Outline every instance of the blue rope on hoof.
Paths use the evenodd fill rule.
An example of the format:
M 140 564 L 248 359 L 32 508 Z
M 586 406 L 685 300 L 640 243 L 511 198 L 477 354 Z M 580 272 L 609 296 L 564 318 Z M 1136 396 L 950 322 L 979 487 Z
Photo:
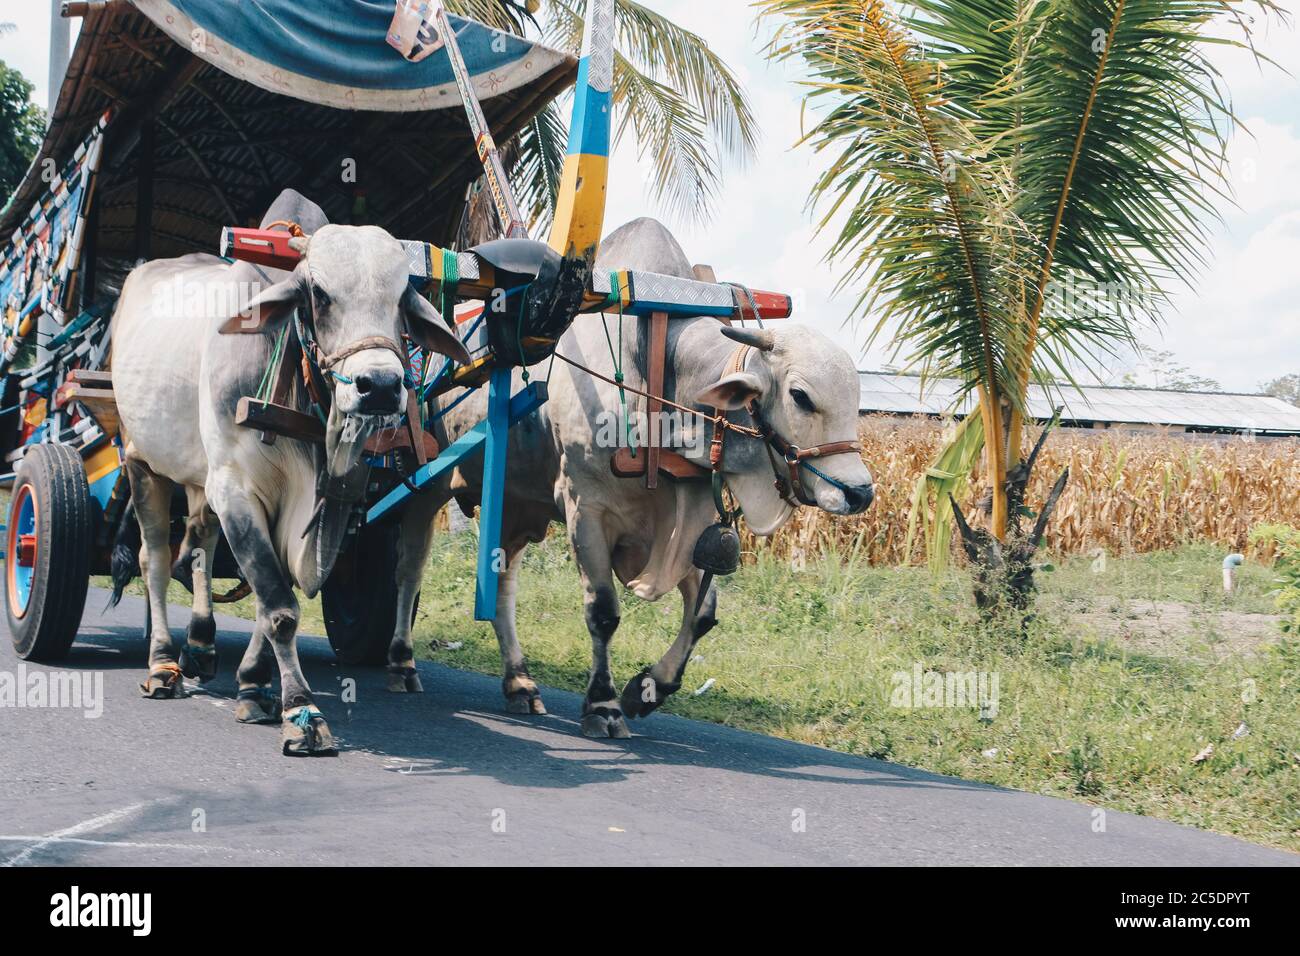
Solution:
M 305 707 L 293 717 L 291 722 L 301 729 L 306 730 L 310 724 L 313 717 L 318 717 L 322 716 L 318 710 L 309 707 Z
M 270 687 L 255 687 L 238 690 L 237 695 L 237 700 L 251 700 L 274 701 L 276 696 Z
M 209 646 L 187 643 L 186 648 L 187 652 L 192 656 L 201 657 L 205 657 L 217 654 L 216 646 Z

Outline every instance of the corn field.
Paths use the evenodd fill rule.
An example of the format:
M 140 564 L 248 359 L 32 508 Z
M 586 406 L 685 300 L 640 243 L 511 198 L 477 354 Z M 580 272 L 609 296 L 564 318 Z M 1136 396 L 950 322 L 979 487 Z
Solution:
M 1070 480 L 1048 528 L 1046 548 L 1056 554 L 1086 554 L 1102 548 L 1109 554 L 1150 552 L 1196 541 L 1212 542 L 1234 550 L 1248 551 L 1248 534 L 1255 524 L 1270 522 L 1300 527 L 1300 441 L 1110 432 L 1063 428 L 1049 436 L 1035 468 L 1026 504 L 1036 509 L 1063 468 L 1070 467 Z M 945 426 L 932 420 L 865 417 L 860 428 L 863 457 L 875 480 L 877 499 L 865 514 L 842 519 L 805 507 L 770 542 L 760 542 L 747 533 L 742 543 L 746 551 L 769 548 L 788 560 L 811 557 L 833 547 L 843 553 L 856 553 L 875 565 L 924 562 L 924 535 L 918 534 L 908 554 L 907 535 L 914 486 L 940 448 Z M 978 473 L 957 499 L 969 517 L 988 486 Z

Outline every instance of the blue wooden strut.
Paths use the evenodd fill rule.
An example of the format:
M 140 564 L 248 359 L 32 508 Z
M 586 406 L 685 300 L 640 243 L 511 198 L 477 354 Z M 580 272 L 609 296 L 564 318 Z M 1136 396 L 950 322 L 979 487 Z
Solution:
M 492 372 L 489 384 L 488 415 L 411 476 L 409 484 L 401 483 L 368 510 L 366 520 L 371 523 L 393 518 L 407 499 L 480 451 L 486 448 L 481 504 L 478 567 L 475 608 L 476 620 L 495 620 L 498 573 L 504 569 L 504 556 L 500 549 L 500 542 L 507 442 L 510 428 L 545 403 L 548 397 L 545 382 L 533 382 L 514 395 L 510 396 L 510 369 L 499 369 Z
M 475 620 L 490 621 L 495 619 L 500 573 L 505 570 L 504 553 L 501 548 L 502 515 L 510 421 L 509 417 L 511 372 L 510 368 L 498 368 L 491 372 L 489 383 L 486 441 L 481 495 L 475 609 Z

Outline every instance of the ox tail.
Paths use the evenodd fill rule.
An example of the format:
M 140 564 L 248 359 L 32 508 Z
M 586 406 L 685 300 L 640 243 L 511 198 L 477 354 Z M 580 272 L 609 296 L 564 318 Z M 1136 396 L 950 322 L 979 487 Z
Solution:
M 110 566 L 112 583 L 112 591 L 105 611 L 118 605 L 128 584 L 140 575 L 139 554 L 142 543 L 141 533 L 133 502 L 129 501 L 123 513 L 112 549 Z

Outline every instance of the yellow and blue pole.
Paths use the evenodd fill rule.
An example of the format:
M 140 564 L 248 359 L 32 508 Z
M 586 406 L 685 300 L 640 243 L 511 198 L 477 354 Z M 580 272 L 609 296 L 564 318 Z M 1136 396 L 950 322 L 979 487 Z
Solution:
M 557 197 L 557 208 L 548 244 L 563 256 L 581 258 L 594 263 L 603 227 L 610 148 L 615 20 L 613 0 L 587 0 L 584 38 L 577 79 L 566 156 Z

